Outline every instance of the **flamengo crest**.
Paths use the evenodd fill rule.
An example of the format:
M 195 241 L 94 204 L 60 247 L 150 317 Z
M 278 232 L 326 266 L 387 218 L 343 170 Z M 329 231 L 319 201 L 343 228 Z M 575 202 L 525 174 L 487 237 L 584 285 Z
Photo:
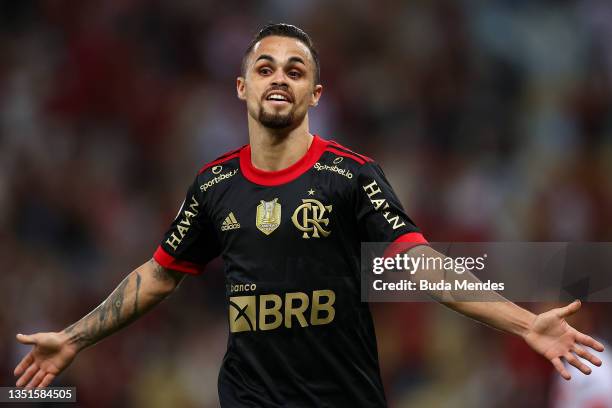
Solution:
M 325 217 L 326 213 L 332 211 L 332 205 L 324 205 L 319 201 L 315 199 L 302 199 L 302 204 L 296 208 L 291 219 L 296 228 L 303 232 L 302 238 L 306 239 L 311 238 L 327 237 L 331 232 L 323 228 L 329 225 L 329 219 Z

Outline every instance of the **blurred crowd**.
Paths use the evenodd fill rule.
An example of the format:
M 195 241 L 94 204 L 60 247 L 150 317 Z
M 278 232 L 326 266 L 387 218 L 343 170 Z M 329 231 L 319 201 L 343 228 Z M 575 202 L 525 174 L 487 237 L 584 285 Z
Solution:
M 379 161 L 407 210 L 430 241 L 612 241 L 612 2 L 605 0 L 438 0 L 268 1 L 154 0 L 0 0 L 0 256 L 6 269 L 0 276 L 0 386 L 13 385 L 12 369 L 29 348 L 16 343 L 13 334 L 60 330 L 99 304 L 129 271 L 149 259 L 177 210 L 194 175 L 205 162 L 247 142 L 246 109 L 235 95 L 235 81 L 245 47 L 259 27 L 268 22 L 290 22 L 309 31 L 320 51 L 324 92 L 320 105 L 311 112 L 311 132 L 333 139 Z M 530 351 L 520 339 L 497 332 L 431 304 L 373 304 L 384 383 L 391 407 L 556 407 L 556 380 L 549 363 Z M 54 385 L 75 385 L 81 406 L 217 407 L 216 379 L 228 336 L 222 262 L 216 259 L 201 277 L 187 278 L 176 293 L 147 316 L 79 356 Z M 574 324 L 603 340 L 612 340 L 609 304 L 586 304 Z M 524 305 L 536 312 L 552 305 Z

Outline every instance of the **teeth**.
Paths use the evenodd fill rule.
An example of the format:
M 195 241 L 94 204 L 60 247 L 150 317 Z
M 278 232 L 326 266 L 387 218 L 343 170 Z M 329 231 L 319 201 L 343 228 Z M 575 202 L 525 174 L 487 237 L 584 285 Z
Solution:
M 278 94 L 273 94 L 268 97 L 268 100 L 273 100 L 284 101 L 288 100 L 283 96 Z

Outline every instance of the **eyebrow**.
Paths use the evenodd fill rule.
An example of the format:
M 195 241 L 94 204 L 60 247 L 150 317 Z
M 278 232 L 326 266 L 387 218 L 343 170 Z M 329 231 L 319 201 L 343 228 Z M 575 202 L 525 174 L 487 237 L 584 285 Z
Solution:
M 255 61 L 256 62 L 260 60 L 267 60 L 273 62 L 275 61 L 273 57 L 269 55 L 265 54 L 263 54 L 259 56 Z
M 275 62 L 275 59 L 271 56 L 267 54 L 262 54 L 254 61 L 256 62 L 260 60 L 266 60 L 271 62 Z M 293 56 L 289 58 L 288 62 L 291 63 L 300 63 L 304 65 L 306 65 L 306 64 L 302 58 L 295 56 Z
M 306 64 L 303 59 L 299 57 L 293 56 L 294 57 L 290 57 L 289 60 L 290 64 L 292 62 L 302 63 L 300 64 L 306 65 Z

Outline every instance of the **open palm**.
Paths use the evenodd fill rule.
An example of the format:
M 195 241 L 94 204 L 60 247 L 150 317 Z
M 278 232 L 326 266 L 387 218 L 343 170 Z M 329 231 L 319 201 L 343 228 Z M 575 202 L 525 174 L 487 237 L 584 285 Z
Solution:
M 592 370 L 577 357 L 579 357 L 588 361 L 597 366 L 602 364 L 601 360 L 590 353 L 581 346 L 586 346 L 600 352 L 604 350 L 603 345 L 589 336 L 578 331 L 568 324 L 565 319 L 578 311 L 581 306 L 581 301 L 575 301 L 567 306 L 548 311 L 537 316 L 530 329 L 524 337 L 529 346 L 549 360 L 564 379 L 569 380 L 571 376 L 562 362 L 562 358 L 585 374 L 590 374 Z
M 45 387 L 49 385 L 55 377 L 69 365 L 77 354 L 76 350 L 68 345 L 61 334 L 52 332 L 27 335 L 17 334 L 17 340 L 24 344 L 30 344 L 34 346 L 32 350 L 22 359 L 15 369 L 14 374 L 19 377 L 16 383 L 18 387 L 25 386 L 29 388 L 38 387 Z

